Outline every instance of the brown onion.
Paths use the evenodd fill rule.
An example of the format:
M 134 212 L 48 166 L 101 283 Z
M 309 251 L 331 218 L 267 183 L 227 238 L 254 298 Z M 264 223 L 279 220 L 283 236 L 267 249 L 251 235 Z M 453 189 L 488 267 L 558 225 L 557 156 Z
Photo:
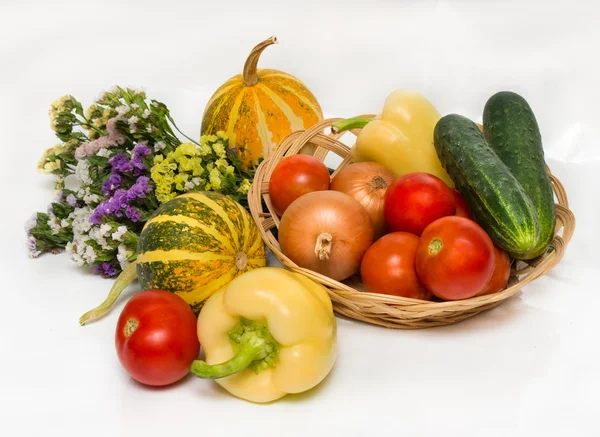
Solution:
M 368 212 L 373 224 L 375 239 L 385 234 L 383 209 L 386 190 L 396 177 L 395 174 L 382 165 L 374 162 L 361 162 L 355 163 L 343 168 L 333 179 L 330 186 L 331 190 L 339 191 L 347 194 L 351 196 L 361 204 Z
M 286 210 L 281 219 L 279 230 L 279 241 L 282 252 L 298 266 L 317 272 L 335 280 L 341 281 L 351 276 L 359 270 L 362 257 L 373 241 L 373 229 L 369 215 L 361 205 L 349 195 L 336 191 L 319 191 L 306 194 L 295 200 Z

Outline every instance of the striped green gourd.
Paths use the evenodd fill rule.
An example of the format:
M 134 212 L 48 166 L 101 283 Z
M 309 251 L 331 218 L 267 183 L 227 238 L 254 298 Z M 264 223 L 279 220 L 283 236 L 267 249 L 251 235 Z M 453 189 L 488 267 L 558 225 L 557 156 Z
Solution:
M 105 302 L 95 309 L 88 312 L 79 320 L 82 324 L 99 317 L 108 311 L 123 289 L 138 277 L 142 289 L 161 289 L 170 291 L 180 296 L 198 313 L 204 301 L 216 291 L 244 272 L 266 265 L 264 245 L 258 229 L 248 212 L 240 205 L 228 197 L 214 192 L 198 192 L 181 195 L 161 205 L 145 224 L 140 236 L 136 261 L 126 268 L 115 282 Z

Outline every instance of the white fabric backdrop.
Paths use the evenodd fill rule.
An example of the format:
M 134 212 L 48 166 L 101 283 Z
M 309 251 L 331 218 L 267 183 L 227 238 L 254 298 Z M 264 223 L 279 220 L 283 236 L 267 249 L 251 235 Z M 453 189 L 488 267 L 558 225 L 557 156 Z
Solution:
M 600 391 L 597 312 L 600 305 L 597 256 L 600 155 L 596 130 L 600 114 L 598 1 L 455 1 L 233 2 L 151 1 L 4 1 L 0 6 L 0 172 L 2 192 L 1 261 L 3 276 L 0 347 L 0 435 L 176 435 L 180 433 L 215 435 L 374 435 L 381 434 L 469 436 L 599 435 Z M 240 70 L 253 45 L 274 33 L 281 43 L 264 52 L 259 66 L 280 69 L 300 77 L 317 96 L 327 116 L 345 116 L 378 111 L 390 90 L 409 87 L 423 93 L 444 113 L 457 111 L 479 121 L 486 98 L 502 88 L 517 91 L 527 98 L 538 117 L 549 165 L 565 186 L 578 221 L 576 233 L 563 261 L 550 273 L 495 310 L 454 326 L 418 331 L 391 331 L 338 318 L 340 357 L 330 377 L 313 392 L 261 407 L 232 398 L 211 382 L 190 379 L 167 389 L 147 389 L 133 382 L 120 367 L 113 346 L 114 324 L 126 299 L 121 299 L 111 315 L 82 329 L 76 322 L 79 315 L 103 299 L 111 283 L 82 271 L 64 255 L 27 259 L 22 225 L 33 211 L 44 210 L 51 196 L 51 179 L 36 174 L 35 165 L 42 151 L 56 142 L 47 122 L 48 103 L 69 92 L 86 104 L 110 85 L 144 86 L 150 96 L 166 103 L 184 131 L 197 136 L 203 108 L 215 88 Z

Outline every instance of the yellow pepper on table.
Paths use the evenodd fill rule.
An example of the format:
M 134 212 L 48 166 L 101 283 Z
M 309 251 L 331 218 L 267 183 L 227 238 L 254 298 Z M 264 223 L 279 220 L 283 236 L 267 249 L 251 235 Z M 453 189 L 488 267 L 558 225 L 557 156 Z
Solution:
M 254 402 L 270 402 L 291 393 L 299 393 L 313 388 L 325 378 L 333 366 L 337 356 L 337 330 L 331 302 L 326 290 L 323 286 L 299 274 L 279 268 L 265 267 L 248 272 L 238 277 L 207 300 L 198 317 L 198 337 L 205 354 L 206 361 L 198 360 L 193 362 L 190 369 L 191 373 L 201 378 L 213 379 L 233 395 Z
M 387 97 L 381 114 L 374 118 L 358 117 L 339 121 L 333 124 L 333 132 L 341 132 L 351 129 L 362 128 L 352 150 L 352 158 L 353 162 L 371 161 L 381 163 L 399 176 L 413 172 L 426 172 L 438 177 L 451 187 L 454 187 L 454 183 L 443 168 L 435 150 L 433 135 L 435 126 L 441 117 L 440 113 L 425 97 L 413 91 L 405 90 L 396 90 Z

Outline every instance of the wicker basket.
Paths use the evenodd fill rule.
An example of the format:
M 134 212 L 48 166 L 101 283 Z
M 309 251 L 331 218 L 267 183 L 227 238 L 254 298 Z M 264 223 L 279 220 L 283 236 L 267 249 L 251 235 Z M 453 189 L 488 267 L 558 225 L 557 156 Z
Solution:
M 278 242 L 273 233 L 273 229 L 279 226 L 279 220 L 271 204 L 268 191 L 269 180 L 274 168 L 284 157 L 296 154 L 302 149 L 304 154 L 307 149 L 322 162 L 330 151 L 338 155 L 343 159 L 336 172 L 351 162 L 349 147 L 338 140 L 344 134 L 334 134 L 330 132 L 331 123 L 341 119 L 336 118 L 322 121 L 308 130 L 294 132 L 285 138 L 270 158 L 262 162 L 258 169 L 248 196 L 250 210 L 265 242 L 275 256 L 286 268 L 300 273 L 324 285 L 328 289 L 335 311 L 341 315 L 365 322 L 390 328 L 411 329 L 444 325 L 460 321 L 497 306 L 520 290 L 523 286 L 550 271 L 561 259 L 575 229 L 575 217 L 568 207 L 567 195 L 560 181 L 548 171 L 557 199 L 556 215 L 557 221 L 554 239 L 545 254 L 533 260 L 513 263 L 510 280 L 506 289 L 498 293 L 457 301 L 433 302 L 366 292 L 357 275 L 343 282 L 336 281 L 313 271 L 299 267 L 282 253 Z M 352 134 L 357 135 L 360 130 L 353 130 Z

